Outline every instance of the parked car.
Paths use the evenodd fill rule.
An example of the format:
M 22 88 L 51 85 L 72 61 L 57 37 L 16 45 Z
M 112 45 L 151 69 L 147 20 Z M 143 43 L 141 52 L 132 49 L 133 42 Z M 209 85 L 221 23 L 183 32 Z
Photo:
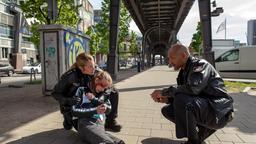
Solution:
M 23 67 L 22 70 L 23 73 L 31 73 L 31 70 L 34 69 L 35 73 L 41 73 L 41 63 L 34 63 Z
M 12 76 L 14 73 L 14 68 L 9 64 L 8 63 L 6 64 L 2 63 L 4 64 L 0 64 L 0 75 L 7 74 L 5 75 Z
M 255 46 L 249 46 L 245 47 L 235 48 L 228 51 L 219 56 L 215 61 L 215 64 L 216 68 L 220 73 L 222 77 L 238 78 L 251 79 L 256 79 L 256 64 L 255 60 L 256 48 Z
M 100 69 L 101 68 L 103 70 L 107 70 L 107 64 L 105 63 L 100 64 L 98 65 Z

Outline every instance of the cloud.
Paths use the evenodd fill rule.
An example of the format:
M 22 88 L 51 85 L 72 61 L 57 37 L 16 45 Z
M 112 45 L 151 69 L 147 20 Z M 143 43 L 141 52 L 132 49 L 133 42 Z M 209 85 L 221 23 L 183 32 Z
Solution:
M 133 19 L 130 23 L 130 30 L 135 31 L 135 32 L 140 34 L 141 36 L 141 33 L 139 29 Z
M 256 19 L 256 1 L 248 0 L 224 0 L 220 1 L 221 0 L 217 1 L 217 6 L 223 7 L 224 9 L 224 13 L 217 17 L 212 17 L 212 38 L 215 39 L 224 39 L 225 31 L 222 31 L 218 33 L 216 33 L 218 27 L 226 18 L 227 22 L 227 29 L 226 33 L 227 35 L 227 39 L 232 39 L 239 40 L 242 42 L 246 42 L 247 25 L 247 21 L 251 19 Z M 182 26 L 178 34 L 178 39 L 179 37 L 180 41 L 187 45 L 191 42 L 191 39 L 194 32 L 195 34 L 197 22 L 199 21 L 199 14 L 198 5 L 197 1 L 196 1 Z

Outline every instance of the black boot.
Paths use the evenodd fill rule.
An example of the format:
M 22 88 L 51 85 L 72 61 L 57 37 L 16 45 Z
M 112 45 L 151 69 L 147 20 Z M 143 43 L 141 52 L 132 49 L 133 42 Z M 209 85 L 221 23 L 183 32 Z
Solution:
M 216 130 L 207 128 L 202 126 L 198 126 L 199 132 L 198 131 L 198 136 L 201 141 L 203 141 L 213 134 L 215 131 L 216 133 Z
M 122 127 L 120 124 L 118 124 L 116 120 L 111 120 L 113 121 L 106 121 L 105 125 L 105 129 L 109 131 L 116 132 L 120 132 L 120 131 Z
M 198 139 L 188 139 L 188 141 L 183 144 L 203 144 L 203 142 L 202 142 Z
M 63 125 L 64 129 L 67 130 L 71 130 L 73 126 L 72 127 L 72 122 L 71 124 L 65 119 L 64 118 Z
M 71 112 L 67 112 L 63 114 L 64 118 L 63 125 L 64 129 L 68 130 L 72 129 L 73 125 L 73 122 Z

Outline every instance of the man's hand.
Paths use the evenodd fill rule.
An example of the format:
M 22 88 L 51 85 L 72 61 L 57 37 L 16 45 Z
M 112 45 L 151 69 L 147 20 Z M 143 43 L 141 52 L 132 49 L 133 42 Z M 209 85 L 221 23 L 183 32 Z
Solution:
M 160 102 L 160 98 L 162 95 L 161 94 L 161 90 L 154 90 L 152 94 L 151 95 L 152 99 L 156 102 Z
M 105 108 L 104 104 L 103 104 L 97 107 L 97 113 L 100 114 L 104 114 L 106 110 L 106 106 Z
M 168 97 L 164 96 L 162 96 L 159 98 L 159 102 L 162 103 L 168 103 L 169 101 Z

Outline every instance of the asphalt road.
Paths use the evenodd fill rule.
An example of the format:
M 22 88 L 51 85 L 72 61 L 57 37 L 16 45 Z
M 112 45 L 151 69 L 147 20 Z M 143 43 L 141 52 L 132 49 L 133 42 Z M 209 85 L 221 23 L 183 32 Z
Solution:
M 0 87 L 7 87 L 11 85 L 12 86 L 23 86 L 24 84 L 25 83 L 30 81 L 30 74 L 14 74 L 14 75 L 10 77 L 6 76 L 1 76 L 0 79 L 1 77 L 1 82 Z M 41 78 L 41 74 L 37 74 L 36 76 L 36 80 L 40 80 Z

